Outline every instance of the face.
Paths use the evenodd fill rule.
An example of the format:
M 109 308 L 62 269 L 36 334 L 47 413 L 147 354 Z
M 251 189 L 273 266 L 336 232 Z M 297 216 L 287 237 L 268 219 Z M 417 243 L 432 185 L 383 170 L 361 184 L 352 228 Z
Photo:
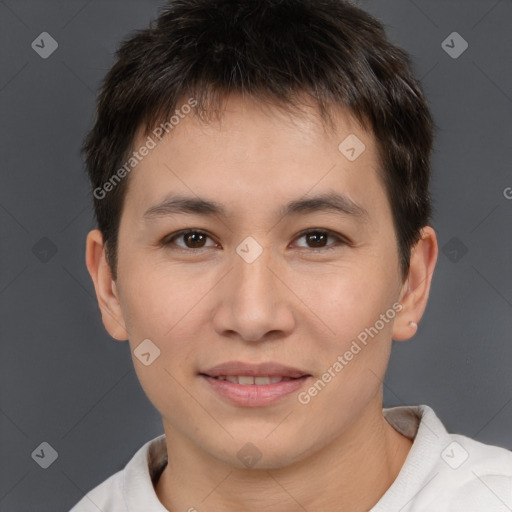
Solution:
M 118 274 L 114 289 L 120 304 L 120 321 L 127 330 L 136 373 L 148 397 L 161 414 L 166 433 L 230 465 L 243 467 L 236 452 L 249 441 L 263 454 L 265 467 L 278 467 L 310 455 L 345 432 L 379 394 L 388 361 L 402 285 L 396 240 L 390 207 L 378 171 L 377 149 L 372 135 L 362 130 L 346 112 L 339 111 L 336 134 L 328 134 L 314 115 L 291 118 L 276 110 L 264 112 L 254 104 L 230 97 L 221 123 L 200 124 L 193 114 L 183 116 L 178 125 L 153 148 L 131 172 L 119 229 Z M 218 390 L 231 384 L 214 382 L 200 374 L 229 360 L 255 364 L 271 362 L 301 370 L 307 377 L 274 387 L 274 391 L 247 393 L 236 401 Z M 169 202 L 177 196 L 212 202 L 221 209 L 211 214 L 212 207 L 182 212 Z M 356 136 L 366 149 L 355 159 L 347 146 L 338 147 L 347 136 Z M 335 209 L 304 201 L 329 195 L 344 198 Z M 147 366 L 133 353 L 145 339 L 145 347 Z M 133 147 L 140 148 L 147 140 L 139 134 Z M 287 208 L 290 203 L 303 201 L 303 207 Z

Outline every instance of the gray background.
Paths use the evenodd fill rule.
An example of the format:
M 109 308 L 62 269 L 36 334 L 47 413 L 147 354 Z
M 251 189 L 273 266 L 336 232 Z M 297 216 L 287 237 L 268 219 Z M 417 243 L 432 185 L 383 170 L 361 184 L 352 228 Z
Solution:
M 86 130 L 92 123 L 96 88 L 113 60 L 113 53 L 119 41 L 135 28 L 142 28 L 154 17 L 161 2 L 154 0 L 96 0 L 52 1 L 0 0 L 1 187 L 0 192 L 1 249 L 0 299 L 1 315 L 1 421 L 0 512 L 67 511 L 83 494 L 123 467 L 142 443 L 163 432 L 159 415 L 142 392 L 133 369 L 128 345 L 111 339 L 102 326 L 93 288 L 84 263 L 85 236 L 94 226 L 79 147 Z M 436 211 L 432 225 L 436 229 L 441 249 L 428 306 L 416 336 L 408 342 L 395 343 L 385 383 L 385 406 L 427 404 L 433 408 L 449 430 L 512 449 L 512 340 L 512 203 L 503 192 L 512 185 L 512 168 L 511 1 L 378 0 L 358 3 L 385 22 L 389 37 L 410 52 L 438 125 L 432 189 Z M 42 59 L 30 46 L 43 30 L 50 33 L 60 46 L 48 59 Z M 470 44 L 467 50 L 455 60 L 444 51 L 441 43 L 455 30 Z M 42 469 L 31 456 L 43 441 L 58 451 L 58 459 L 47 469 Z

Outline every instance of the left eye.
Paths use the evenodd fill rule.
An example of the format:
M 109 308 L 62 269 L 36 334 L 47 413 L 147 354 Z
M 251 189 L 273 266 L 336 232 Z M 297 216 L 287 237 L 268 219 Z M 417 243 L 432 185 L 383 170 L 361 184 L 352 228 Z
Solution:
M 333 232 L 327 230 L 317 229 L 310 229 L 300 234 L 298 239 L 305 237 L 308 243 L 312 243 L 315 245 L 310 249 L 317 250 L 328 249 L 328 250 L 332 249 L 336 246 L 341 245 L 346 243 L 342 237 L 333 233 Z M 329 246 L 323 245 L 329 237 L 335 238 L 336 242 Z

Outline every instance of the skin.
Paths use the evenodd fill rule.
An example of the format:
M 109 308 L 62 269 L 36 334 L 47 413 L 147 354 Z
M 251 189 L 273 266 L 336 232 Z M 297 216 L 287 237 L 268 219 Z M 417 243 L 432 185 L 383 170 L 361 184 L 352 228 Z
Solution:
M 390 426 L 382 415 L 382 385 L 393 340 L 408 340 L 416 331 L 408 322 L 419 322 L 425 310 L 438 251 L 436 233 L 428 225 L 412 251 L 409 275 L 402 281 L 390 206 L 378 173 L 377 151 L 373 135 L 363 130 L 347 111 L 338 111 L 335 134 L 326 133 L 312 109 L 306 116 L 291 118 L 274 108 L 264 111 L 251 101 L 230 96 L 221 123 L 201 124 L 191 113 L 153 149 L 130 174 L 119 233 L 117 282 L 112 280 L 100 231 L 92 230 L 87 236 L 86 261 L 95 287 L 103 322 L 111 336 L 120 341 L 129 339 L 134 365 L 144 391 L 162 416 L 170 461 L 154 488 L 159 499 L 171 511 L 187 511 L 191 506 L 202 512 L 244 511 L 365 511 L 374 506 L 396 478 L 413 443 Z M 398 302 L 404 307 L 307 405 L 300 404 L 296 392 L 269 406 L 251 408 L 234 405 L 215 394 L 197 373 L 231 359 L 252 362 L 273 361 L 303 369 L 317 380 L 348 348 L 357 335 Z M 343 193 L 368 211 L 367 221 L 327 211 L 284 217 L 277 215 L 278 208 L 292 200 L 332 191 Z M 177 214 L 145 221 L 143 213 L 172 192 L 221 202 L 229 212 L 227 218 Z M 337 148 L 348 134 L 355 134 L 367 147 L 352 163 Z M 147 337 L 160 348 L 160 356 L 145 367 L 132 352 Z M 253 236 L 264 250 L 254 262 L 248 264 L 235 250 L 247 236 Z M 263 454 L 255 467 L 246 468 L 236 454 L 249 441 Z M 161 240 L 187 227 L 207 231 L 209 239 L 178 237 L 173 245 L 159 246 Z M 336 245 L 336 237 L 319 241 L 299 234 L 309 228 L 325 229 L 346 238 L 350 243 Z M 145 142 L 139 130 L 134 148 Z

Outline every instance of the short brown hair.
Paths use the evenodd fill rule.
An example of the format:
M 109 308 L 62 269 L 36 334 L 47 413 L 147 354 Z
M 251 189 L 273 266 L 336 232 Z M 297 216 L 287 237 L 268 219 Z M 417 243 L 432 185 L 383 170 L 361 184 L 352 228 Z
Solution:
M 403 279 L 408 275 L 411 247 L 420 239 L 420 229 L 428 224 L 432 208 L 429 186 L 434 123 L 419 84 L 413 75 L 407 53 L 387 40 L 382 24 L 365 11 L 344 0 L 170 0 L 147 29 L 137 31 L 124 41 L 116 53 L 115 63 L 104 78 L 99 95 L 94 125 L 86 137 L 82 147 L 93 192 L 95 215 L 106 245 L 107 258 L 115 280 L 116 274 L 118 232 L 127 179 L 120 180 L 104 198 L 95 193 L 129 157 L 136 132 L 142 125 L 146 136 L 159 123 L 173 114 L 181 98 L 196 98 L 195 114 L 202 117 L 219 111 L 227 94 L 240 94 L 290 110 L 299 107 L 301 94 L 309 95 L 318 106 L 323 120 L 332 125 L 330 110 L 336 106 L 347 107 L 364 128 L 370 128 L 375 137 L 380 157 L 380 172 L 392 210 Z

